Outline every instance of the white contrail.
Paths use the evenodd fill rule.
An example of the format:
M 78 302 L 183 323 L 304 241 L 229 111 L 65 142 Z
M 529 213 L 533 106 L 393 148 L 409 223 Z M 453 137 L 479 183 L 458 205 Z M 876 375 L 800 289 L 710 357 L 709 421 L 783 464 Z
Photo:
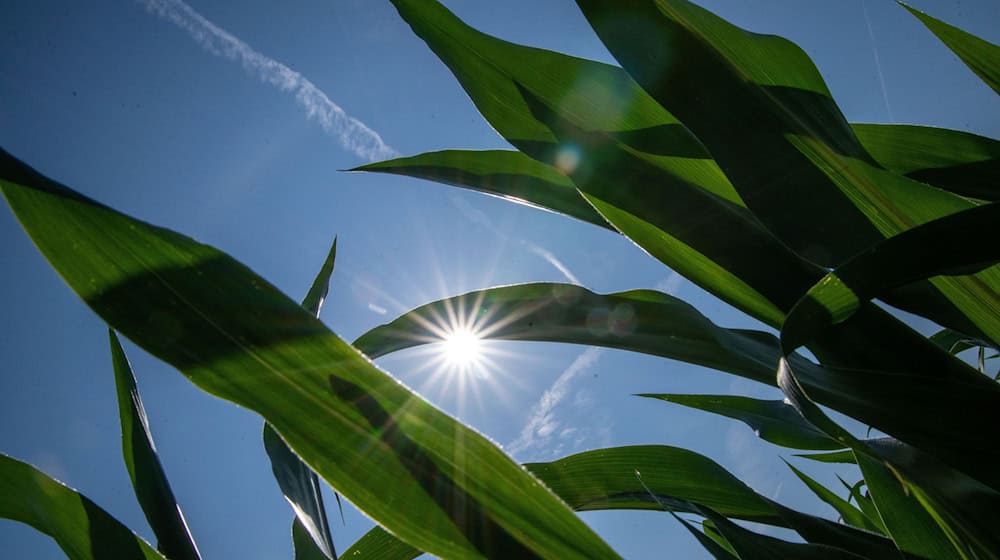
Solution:
M 195 41 L 212 54 L 240 62 L 247 73 L 256 74 L 261 81 L 275 86 L 284 92 L 294 92 L 296 101 L 305 109 L 308 118 L 317 122 L 325 132 L 337 138 L 343 147 L 369 161 L 393 157 L 399 154 L 386 144 L 378 134 L 360 121 L 348 115 L 321 90 L 305 77 L 281 63 L 256 51 L 246 43 L 212 23 L 181 0 L 138 0 L 150 12 L 176 25 L 187 32 Z
M 505 448 L 512 455 L 533 447 L 545 445 L 556 433 L 561 424 L 555 417 L 554 410 L 567 396 L 571 382 L 595 363 L 603 352 L 600 348 L 590 347 L 579 355 L 542 396 L 532 409 L 531 415 L 518 437 Z

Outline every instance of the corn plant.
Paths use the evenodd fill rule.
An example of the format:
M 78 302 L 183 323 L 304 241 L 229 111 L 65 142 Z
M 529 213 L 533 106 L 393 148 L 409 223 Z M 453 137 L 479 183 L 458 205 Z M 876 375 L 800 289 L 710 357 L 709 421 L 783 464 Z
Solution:
M 265 419 L 264 442 L 280 486 L 297 514 L 293 532 L 297 558 L 336 557 L 319 491 L 320 476 L 380 524 L 342 555 L 403 560 L 426 552 L 445 558 L 616 558 L 616 553 L 574 515 L 574 510 L 639 509 L 668 511 L 716 558 L 999 559 L 1000 455 L 989 436 L 1000 421 L 1000 387 L 986 372 L 986 348 L 1000 348 L 1000 258 L 997 242 L 1000 141 L 958 131 L 917 126 L 852 124 L 843 117 L 818 71 L 803 51 L 785 39 L 744 31 L 686 0 L 578 0 L 579 7 L 620 67 L 510 43 L 478 32 L 433 0 L 392 0 L 402 17 L 450 69 L 486 119 L 517 151 L 440 151 L 371 164 L 357 170 L 420 177 L 528 203 L 616 231 L 668 267 L 775 331 L 724 329 L 676 297 L 648 289 L 602 295 L 570 284 L 535 283 L 486 289 L 423 305 L 347 344 L 316 319 L 334 263 L 336 243 L 301 306 L 225 253 L 173 232 L 129 217 L 48 179 L 3 151 L 0 180 L 7 201 L 34 242 L 70 286 L 109 326 L 123 432 L 123 454 L 140 503 L 158 540 L 156 550 L 85 498 L 20 461 L 0 456 L 0 514 L 51 535 L 72 558 L 199 558 L 198 552 L 156 457 L 144 412 L 115 330 L 176 368 L 203 390 L 256 411 Z M 372 364 L 370 359 L 435 340 L 427 319 L 460 306 L 474 311 L 484 335 L 497 339 L 565 342 L 623 349 L 697 364 L 781 388 L 783 402 L 724 395 L 646 394 L 641 396 L 742 420 L 762 438 L 813 460 L 856 464 L 864 478 L 834 492 L 790 464 L 793 474 L 840 514 L 838 522 L 806 514 L 762 496 L 710 459 L 666 444 L 591 450 L 547 463 L 518 465 L 487 439 L 436 409 Z M 1000 48 L 904 5 L 991 87 L 1000 93 Z M 928 339 L 873 302 L 878 300 L 934 321 L 944 330 Z M 629 329 L 588 325 L 588 314 L 628 305 Z M 863 438 L 835 422 L 820 405 L 861 421 L 885 435 Z M 793 530 L 802 539 L 795 543 L 760 534 L 735 521 L 753 521 Z M 978 369 L 954 355 L 973 346 L 981 349 Z

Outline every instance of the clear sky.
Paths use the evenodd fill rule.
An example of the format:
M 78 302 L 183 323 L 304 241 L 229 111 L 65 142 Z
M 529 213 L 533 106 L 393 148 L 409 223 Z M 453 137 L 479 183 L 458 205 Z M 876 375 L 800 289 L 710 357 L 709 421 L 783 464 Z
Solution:
M 337 266 L 322 319 L 348 341 L 417 304 L 491 285 L 538 281 L 573 281 L 599 292 L 655 287 L 686 299 L 723 326 L 757 326 L 650 259 L 627 240 L 589 225 L 462 190 L 406 178 L 338 172 L 389 153 L 412 154 L 439 149 L 507 147 L 477 112 L 452 76 L 384 0 L 106 1 L 97 3 L 37 0 L 7 3 L 0 21 L 0 145 L 49 176 L 131 215 L 184 233 L 229 252 L 294 298 L 303 297 L 334 235 L 340 236 Z M 624 352 L 535 343 L 493 345 L 490 371 L 461 380 L 455 375 L 431 377 L 428 354 L 412 351 L 384 358 L 378 363 L 441 407 L 476 427 L 524 461 L 548 460 L 593 447 L 654 442 L 690 448 L 718 461 L 761 493 L 806 511 L 835 515 L 817 503 L 777 458 L 791 453 L 761 442 L 742 424 L 629 395 L 640 392 L 732 393 L 780 399 L 775 390 L 701 368 Z M 137 532 L 151 539 L 121 459 L 117 408 L 105 328 L 49 268 L 7 209 L 0 210 L 0 306 L 5 320 L 0 343 L 0 451 L 36 465 L 85 494 Z M 890 0 L 703 0 L 701 4 L 752 31 L 784 34 L 811 54 L 850 121 L 931 124 L 1000 137 L 1000 102 L 908 13 Z M 205 558 L 291 558 L 290 510 L 281 496 L 260 443 L 260 417 L 202 393 L 175 371 L 126 343 L 165 469 Z M 612 60 L 570 0 L 446 0 L 468 23 L 502 38 L 606 61 Z M 626 558 L 708 557 L 667 514 L 651 512 L 584 513 L 584 518 Z M 913 0 L 912 5 L 1000 44 L 1000 4 L 995 0 Z M 62 558 L 54 542 L 24 526 L 0 520 L 0 557 Z M 348 506 L 342 525 L 332 501 L 327 501 L 336 545 L 342 552 L 372 524 Z M 799 464 L 828 483 L 833 473 Z

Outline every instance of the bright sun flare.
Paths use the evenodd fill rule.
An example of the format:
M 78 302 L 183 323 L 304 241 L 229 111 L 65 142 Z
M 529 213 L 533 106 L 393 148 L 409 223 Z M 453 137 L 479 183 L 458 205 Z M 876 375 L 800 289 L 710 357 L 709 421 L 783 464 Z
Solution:
M 481 340 L 479 336 L 467 330 L 460 330 L 449 334 L 445 339 L 444 344 L 444 352 L 446 360 L 453 365 L 464 366 L 472 365 L 478 361 L 481 355 Z

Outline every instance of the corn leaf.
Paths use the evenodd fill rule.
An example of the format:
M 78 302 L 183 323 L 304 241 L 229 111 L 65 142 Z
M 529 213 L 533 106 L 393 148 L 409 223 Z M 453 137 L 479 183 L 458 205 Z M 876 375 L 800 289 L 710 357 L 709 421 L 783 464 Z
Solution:
M 1000 47 L 995 45 L 900 2 L 900 4 L 921 21 L 978 76 L 996 92 L 1000 94 Z
M 518 87 L 528 87 L 548 105 L 557 106 L 579 126 L 607 132 L 619 141 L 646 155 L 663 167 L 697 180 L 702 187 L 735 204 L 742 204 L 737 194 L 698 140 L 668 112 L 635 84 L 621 68 L 546 50 L 519 45 L 498 39 L 470 28 L 436 0 L 392 0 L 400 15 L 453 73 L 481 113 L 504 138 L 526 153 L 556 153 L 560 148 L 548 127 L 532 116 L 518 92 Z
M 902 550 L 917 552 L 932 560 L 954 559 L 957 552 L 943 531 L 914 496 L 908 494 L 902 484 L 886 466 L 864 454 L 857 454 L 857 460 L 880 518 L 888 533 Z
M 329 560 L 332 556 L 322 549 L 313 536 L 303 524 L 300 517 L 296 516 L 293 521 L 291 533 L 295 556 L 295 560 Z
M 864 513 L 836 494 L 786 461 L 784 462 L 793 472 L 815 495 L 834 509 L 845 523 L 855 527 L 877 532 L 875 524 L 868 520 Z
M 809 560 L 864 560 L 865 557 L 830 545 L 809 543 L 793 543 L 753 532 L 735 523 L 709 508 L 699 507 L 699 513 L 711 521 L 739 555 L 741 560 L 785 560 L 791 558 Z
M 572 182 L 555 168 L 539 162 L 518 151 L 500 150 L 473 151 L 469 150 L 445 150 L 369 164 L 350 170 L 389 173 L 425 179 L 474 190 L 538 208 L 560 213 L 605 228 L 612 229 L 603 218 L 580 196 Z
M 53 538 L 70 560 L 101 560 L 111 558 L 126 560 L 165 560 L 163 556 L 89 499 L 25 463 L 0 454 L 0 517 L 24 523 Z
M 993 203 L 968 210 L 928 223 L 882 242 L 857 255 L 830 273 L 813 287 L 788 317 L 783 328 L 783 337 L 794 347 L 801 345 L 804 333 L 815 333 L 832 323 L 839 323 L 850 317 L 862 303 L 893 287 L 940 275 L 961 274 L 984 269 L 993 274 L 1000 272 L 1000 266 L 994 266 L 1000 259 L 1000 245 L 992 242 L 991 236 L 1000 220 L 1000 203 Z M 983 330 L 990 334 L 994 345 L 1000 345 L 1000 295 L 984 287 L 982 307 L 971 313 Z
M 423 554 L 423 552 L 404 543 L 377 525 L 364 535 L 343 553 L 343 558 L 347 559 L 356 558 L 363 558 L 367 560 L 411 560 Z
M 982 200 L 995 201 L 1000 200 L 1000 141 L 965 132 L 939 128 L 912 125 L 852 124 L 852 129 L 864 147 L 880 165 L 891 171 L 960 195 Z
M 779 400 L 762 400 L 739 396 L 721 395 L 642 394 L 638 396 L 654 398 L 721 415 L 741 421 L 748 425 L 758 437 L 780 446 L 808 450 L 829 450 L 842 449 L 843 445 L 831 439 L 808 422 L 791 406 Z
M 802 454 L 796 454 L 795 456 L 819 462 L 839 464 L 854 464 L 856 463 L 853 452 L 848 449 L 846 450 L 837 451 L 826 453 Z
M 920 555 L 954 557 L 957 552 L 962 558 L 995 558 L 1000 544 L 993 529 L 998 521 L 997 514 L 1000 509 L 1000 493 L 959 471 L 955 470 L 916 448 L 888 438 L 883 438 L 861 442 L 829 418 L 811 399 L 797 377 L 794 369 L 783 359 L 778 376 L 779 384 L 792 404 L 814 425 L 853 450 L 859 465 L 862 457 L 886 466 L 897 479 L 888 491 L 882 490 L 883 496 L 896 497 L 899 492 L 917 499 L 909 505 L 919 504 L 927 514 L 923 522 L 896 509 L 892 512 L 900 516 L 903 531 L 917 533 L 923 529 L 908 525 L 913 522 L 925 527 L 927 518 L 932 519 L 954 549 L 945 554 L 946 543 L 937 535 L 925 534 L 915 538 L 925 538 L 936 543 L 932 550 L 922 550 L 921 544 L 907 545 L 903 550 Z M 877 505 L 877 495 L 887 479 L 876 478 L 880 473 L 873 470 L 873 477 L 865 479 Z M 887 530 L 893 535 L 893 523 L 882 513 L 880 517 Z M 889 508 L 902 507 L 901 503 L 890 499 Z M 906 486 L 904 491 L 894 488 Z
M 440 300 L 416 308 L 388 323 L 374 328 L 358 338 L 353 344 L 372 359 L 398 350 L 441 341 L 447 325 L 447 318 L 457 313 L 468 317 L 471 329 L 479 336 L 490 339 L 562 342 L 618 348 L 672 358 L 717 369 L 773 385 L 778 356 L 777 340 L 766 332 L 719 328 L 693 307 L 677 298 L 651 290 L 639 290 L 602 295 L 571 284 L 534 283 L 486 289 Z
M 114 331 L 109 330 L 110 347 L 115 378 L 122 436 L 122 447 L 123 457 L 138 501 L 152 530 L 156 536 L 158 549 L 169 558 L 179 560 L 200 560 L 200 556 L 180 507 L 175 498 L 156 452 L 145 411 L 136 384 L 132 369 Z
M 260 413 L 305 462 L 366 513 L 411 544 L 439 556 L 460 558 L 491 557 L 612 558 L 617 556 L 559 500 L 485 438 L 436 409 L 383 372 L 273 286 L 224 253 L 179 234 L 125 216 L 44 177 L 4 152 L 0 161 L 0 185 L 19 221 L 51 264 L 86 303 L 109 324 L 149 352 L 175 366 L 200 388 Z
M 262 435 L 265 450 L 271 463 L 272 471 L 286 499 L 291 505 L 296 517 L 292 532 L 297 556 L 315 556 L 317 552 L 328 558 L 336 558 L 336 552 L 329 526 L 318 477 L 287 445 L 270 425 L 265 422 Z M 318 318 L 328 291 L 329 281 L 335 265 L 337 241 L 335 237 L 327 256 L 302 303 L 304 309 Z M 300 536 L 302 530 L 313 540 L 311 545 L 303 542 Z

